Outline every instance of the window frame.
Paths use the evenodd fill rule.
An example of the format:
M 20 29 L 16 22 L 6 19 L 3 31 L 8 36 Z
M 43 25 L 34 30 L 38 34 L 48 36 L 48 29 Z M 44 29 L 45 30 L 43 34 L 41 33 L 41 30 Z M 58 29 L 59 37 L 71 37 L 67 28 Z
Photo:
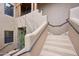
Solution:
M 4 31 L 4 42 L 6 44 L 14 42 L 14 31 L 9 31 L 9 30 Z M 7 35 L 7 33 L 9 34 Z M 11 35 L 10 33 L 12 33 Z M 9 39 L 8 38 L 9 38 Z M 7 39 L 8 39 L 8 40 Z
M 11 5 L 11 3 L 4 3 L 4 14 L 9 16 L 14 17 L 14 7 L 15 6 Z M 11 6 L 6 6 L 6 4 L 9 4 Z M 10 11 L 10 12 L 7 11 L 11 10 Z M 6 9 L 9 8 L 11 9 Z M 11 15 L 11 13 L 12 13 L 12 14 Z

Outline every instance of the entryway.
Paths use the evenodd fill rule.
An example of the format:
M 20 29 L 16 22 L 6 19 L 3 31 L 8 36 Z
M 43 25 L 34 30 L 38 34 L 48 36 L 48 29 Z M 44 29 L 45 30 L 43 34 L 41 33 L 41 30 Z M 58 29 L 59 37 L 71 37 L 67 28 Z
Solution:
M 21 49 L 25 47 L 25 40 L 26 28 L 24 27 L 22 28 L 18 28 L 18 32 L 19 40 L 19 48 Z

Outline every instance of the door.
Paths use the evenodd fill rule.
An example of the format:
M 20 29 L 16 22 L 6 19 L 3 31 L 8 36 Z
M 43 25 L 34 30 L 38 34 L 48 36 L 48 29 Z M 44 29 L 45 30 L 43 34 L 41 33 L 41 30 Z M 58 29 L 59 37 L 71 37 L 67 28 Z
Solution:
M 19 28 L 19 48 L 22 49 L 25 47 L 25 32 L 24 28 Z

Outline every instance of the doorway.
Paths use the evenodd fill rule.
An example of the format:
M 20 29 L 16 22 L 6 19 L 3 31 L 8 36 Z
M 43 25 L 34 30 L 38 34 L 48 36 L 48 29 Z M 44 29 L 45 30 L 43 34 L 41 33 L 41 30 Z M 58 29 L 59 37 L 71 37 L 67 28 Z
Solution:
M 21 6 L 21 15 L 23 15 L 27 14 L 31 12 L 31 3 L 22 3 Z
M 18 32 L 19 40 L 19 48 L 22 49 L 25 47 L 25 40 L 26 28 L 18 28 Z

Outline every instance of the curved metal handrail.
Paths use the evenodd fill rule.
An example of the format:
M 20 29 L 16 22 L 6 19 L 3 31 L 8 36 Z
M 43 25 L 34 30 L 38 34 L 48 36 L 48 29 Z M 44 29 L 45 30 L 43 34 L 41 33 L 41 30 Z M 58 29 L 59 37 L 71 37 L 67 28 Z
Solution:
M 49 23 L 48 24 L 49 26 L 54 27 L 60 27 L 68 23 L 68 21 L 65 22 L 59 25 L 53 25 Z M 69 19 L 68 17 L 66 20 Z
M 69 18 L 68 18 L 65 20 L 67 21 L 59 25 L 53 25 L 49 23 L 48 24 L 49 26 L 54 27 L 60 27 L 68 23 L 75 31 L 78 35 L 79 33 L 79 31 L 76 30 L 74 26 L 70 23 Z

